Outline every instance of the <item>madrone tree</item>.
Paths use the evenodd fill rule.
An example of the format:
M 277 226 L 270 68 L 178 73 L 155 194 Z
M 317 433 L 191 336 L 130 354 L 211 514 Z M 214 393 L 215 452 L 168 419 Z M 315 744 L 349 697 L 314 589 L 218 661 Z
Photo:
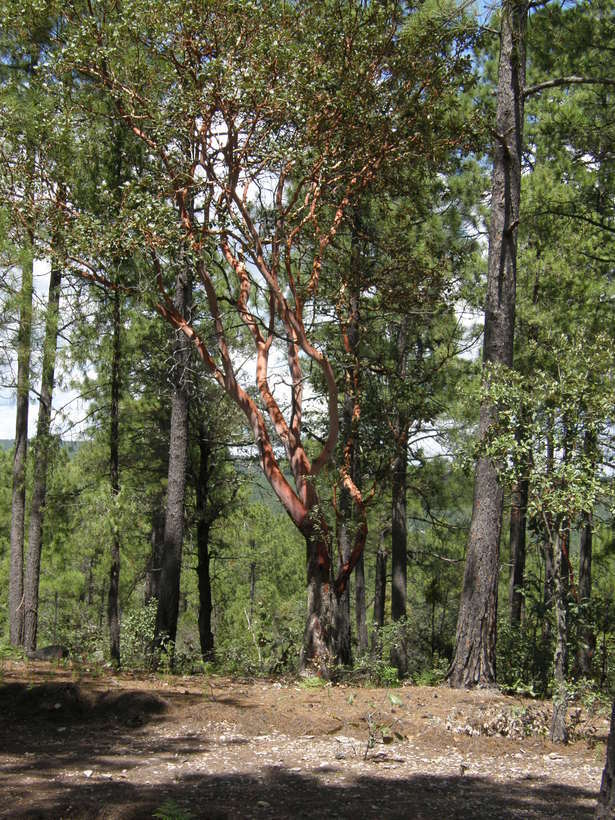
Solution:
M 367 533 L 364 500 L 345 459 L 338 467 L 340 481 L 356 508 L 358 524 L 351 551 L 334 577 L 334 549 L 328 517 L 320 498 L 318 482 L 331 467 L 340 428 L 338 413 L 338 375 L 314 332 L 326 316 L 318 299 L 325 255 L 361 197 L 398 163 L 409 162 L 427 174 L 435 174 L 442 159 L 464 142 L 466 130 L 458 92 L 469 81 L 468 25 L 453 4 L 385 2 L 225 2 L 198 3 L 128 0 L 124 3 L 62 4 L 63 24 L 54 57 L 57 71 L 71 71 L 82 79 L 74 100 L 75 127 L 84 108 L 96 116 L 91 100 L 101 94 L 113 102 L 113 117 L 147 152 L 143 171 L 126 185 L 117 220 L 102 222 L 95 214 L 69 213 L 74 272 L 104 281 L 96 260 L 108 254 L 108 247 L 141 260 L 133 275 L 127 273 L 120 286 L 137 293 L 191 341 L 209 374 L 242 411 L 252 432 L 263 473 L 307 544 L 308 613 L 302 658 L 323 673 L 336 653 L 334 625 L 337 600 L 363 550 Z M 195 271 L 194 302 L 206 304 L 208 331 L 176 308 L 166 262 L 182 254 Z M 324 420 L 314 439 L 304 436 L 305 383 L 312 368 L 319 369 L 324 390 L 318 398 Z M 252 343 L 253 360 L 235 354 L 237 342 Z M 271 371 L 285 361 L 286 375 L 277 382 Z

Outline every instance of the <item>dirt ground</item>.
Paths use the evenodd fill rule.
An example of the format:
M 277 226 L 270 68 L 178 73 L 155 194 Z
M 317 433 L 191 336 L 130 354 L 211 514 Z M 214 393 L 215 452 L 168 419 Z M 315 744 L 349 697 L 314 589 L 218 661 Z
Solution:
M 600 783 L 608 725 L 605 714 L 592 715 L 577 707 L 570 710 L 574 741 L 565 747 L 555 746 L 544 738 L 551 705 L 484 691 L 470 692 L 411 686 L 388 690 L 345 686 L 312 687 L 308 682 L 240 681 L 223 678 L 97 675 L 90 670 L 50 663 L 3 663 L 0 681 L 0 817 L 21 818 L 260 818 L 413 818 L 420 820 L 535 818 L 591 818 Z

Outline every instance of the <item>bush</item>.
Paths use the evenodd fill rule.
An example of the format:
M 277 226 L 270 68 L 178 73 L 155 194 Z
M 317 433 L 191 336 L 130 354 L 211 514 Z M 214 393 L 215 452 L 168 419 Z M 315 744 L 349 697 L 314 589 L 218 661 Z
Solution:
M 538 634 L 536 624 L 529 620 L 519 626 L 511 625 L 507 619 L 502 618 L 498 624 L 497 662 L 498 681 L 503 690 L 534 697 L 545 697 L 549 694 L 552 675 L 552 664 L 553 652 L 551 641 L 545 641 Z
M 120 654 L 122 665 L 127 668 L 142 669 L 147 668 L 150 664 L 156 619 L 157 603 L 155 599 L 151 599 L 148 603 L 131 609 L 122 613 L 120 639 Z

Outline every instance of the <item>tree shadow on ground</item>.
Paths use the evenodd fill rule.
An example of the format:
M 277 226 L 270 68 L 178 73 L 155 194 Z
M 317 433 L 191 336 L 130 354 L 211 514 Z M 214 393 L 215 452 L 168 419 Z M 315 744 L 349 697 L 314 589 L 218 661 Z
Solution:
M 363 820 L 530 820 L 591 820 L 597 794 L 589 790 L 555 782 L 544 777 L 528 776 L 503 782 L 466 773 L 456 776 L 387 774 L 387 757 L 370 759 L 350 773 L 335 758 L 311 772 L 292 770 L 283 764 L 251 769 L 250 773 L 207 773 L 203 754 L 224 754 L 224 747 L 250 744 L 250 738 L 240 736 L 208 737 L 207 725 L 191 725 L 192 708 L 180 722 L 163 724 L 173 711 L 173 696 L 137 690 L 83 691 L 71 682 L 0 685 L 0 755 L 6 756 L 0 768 L 0 792 L 7 796 L 0 804 L 0 818 L 94 818 L 138 820 L 154 816 L 167 817 L 189 817 L 213 820 L 245 818 L 280 820 L 284 818 L 356 818 Z M 189 705 L 204 700 L 190 694 Z
M 59 783 L 22 810 L 14 802 L 8 816 L 16 818 L 124 818 L 128 820 L 151 818 L 155 812 L 164 817 L 180 816 L 218 820 L 237 818 L 363 818 L 367 820 L 443 820 L 506 820 L 547 819 L 589 820 L 593 815 L 594 792 L 530 778 L 500 783 L 472 776 L 449 777 L 418 775 L 396 780 L 366 775 L 358 777 L 350 786 L 326 783 L 314 776 L 291 772 L 282 767 L 269 767 L 260 776 L 191 774 L 179 777 L 174 783 L 161 785 L 141 784 L 104 780 L 69 786 Z

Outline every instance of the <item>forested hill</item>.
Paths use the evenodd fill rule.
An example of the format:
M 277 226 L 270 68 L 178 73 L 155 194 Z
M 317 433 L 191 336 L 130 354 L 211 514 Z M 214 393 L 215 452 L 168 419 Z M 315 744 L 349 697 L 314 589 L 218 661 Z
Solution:
M 70 455 L 74 454 L 82 445 L 84 441 L 74 440 L 63 440 L 61 443 L 63 448 L 67 450 Z M 0 450 L 4 451 L 12 449 L 14 445 L 14 439 L 0 439 Z

